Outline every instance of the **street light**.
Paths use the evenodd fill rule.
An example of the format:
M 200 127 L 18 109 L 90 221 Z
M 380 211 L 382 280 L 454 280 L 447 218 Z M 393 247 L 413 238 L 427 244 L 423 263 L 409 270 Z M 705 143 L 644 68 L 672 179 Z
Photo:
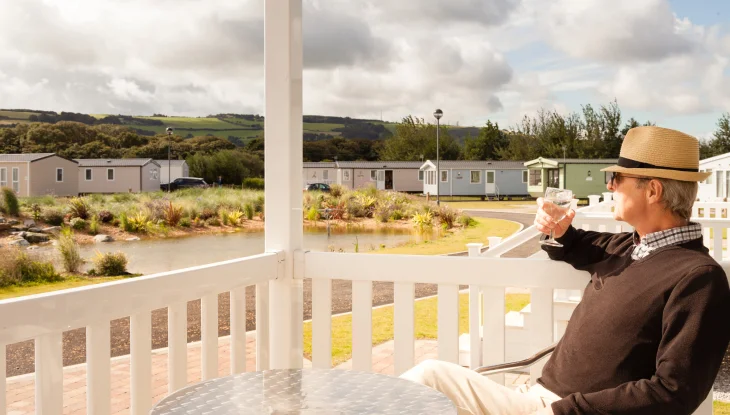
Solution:
M 168 127 L 167 126 L 166 131 L 168 135 L 168 193 L 172 192 L 171 191 L 171 138 L 173 133 L 173 129 L 172 127 Z
M 437 176 L 436 184 L 437 190 L 437 206 L 440 206 L 440 168 L 439 145 L 439 140 L 440 120 L 443 115 L 443 111 L 437 108 L 433 114 L 437 121 L 437 132 L 436 130 L 437 146 Z

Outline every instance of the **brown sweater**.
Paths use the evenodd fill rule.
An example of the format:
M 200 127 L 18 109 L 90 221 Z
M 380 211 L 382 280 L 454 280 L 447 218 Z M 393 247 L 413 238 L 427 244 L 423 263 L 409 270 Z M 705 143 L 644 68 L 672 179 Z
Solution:
M 646 257 L 635 261 L 630 258 L 634 245 L 631 233 L 603 233 L 579 230 L 572 227 L 558 240 L 564 244 L 563 248 L 544 246 L 551 259 L 564 261 L 591 274 L 591 281 L 585 290 L 583 299 L 574 311 L 565 334 L 547 363 L 538 382 L 563 398 L 551 405 L 555 414 L 635 414 L 690 415 L 709 394 L 730 340 L 730 291 L 725 273 L 704 247 L 700 238 L 681 245 L 659 248 Z

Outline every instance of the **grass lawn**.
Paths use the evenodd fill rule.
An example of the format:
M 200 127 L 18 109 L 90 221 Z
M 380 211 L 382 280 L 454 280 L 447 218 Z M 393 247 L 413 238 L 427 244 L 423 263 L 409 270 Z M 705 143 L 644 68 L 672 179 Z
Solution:
M 5 116 L 10 118 L 11 119 L 19 119 L 26 120 L 28 119 L 30 115 L 37 115 L 38 113 L 31 112 L 27 112 L 5 111 L 0 111 L 0 116 Z
M 508 209 L 518 207 L 536 207 L 536 201 L 469 201 L 459 202 L 461 201 L 445 202 L 442 200 L 442 204 L 446 204 L 450 207 L 463 210 L 466 209 Z
M 477 242 L 487 244 L 487 237 L 492 236 L 507 237 L 511 235 L 519 229 L 520 225 L 514 222 L 497 219 L 479 218 L 474 218 L 478 225 L 462 230 L 458 230 L 445 236 L 432 241 L 424 241 L 415 243 L 411 243 L 397 247 L 381 249 L 371 252 L 378 254 L 399 254 L 422 255 L 437 255 L 465 251 L 467 250 L 466 244 Z
M 352 351 L 352 317 L 350 313 L 332 318 L 332 364 L 335 366 L 350 359 Z M 415 301 L 415 339 L 437 339 L 437 314 L 438 306 L 436 297 L 435 297 Z M 373 333 L 372 342 L 374 346 L 393 339 L 394 331 L 394 310 L 392 305 L 372 310 Z M 509 311 L 518 311 L 529 303 L 529 294 L 507 294 L 505 305 L 505 313 Z M 459 334 L 468 333 L 469 318 L 468 313 L 468 294 L 460 294 Z M 306 322 L 303 329 L 304 337 L 304 353 L 307 358 L 311 360 L 312 342 L 312 332 L 311 322 Z
M 69 277 L 63 281 L 52 283 L 29 285 L 4 287 L 0 288 L 0 300 L 4 300 L 10 298 L 25 296 L 60 290 L 75 288 L 84 286 L 119 280 L 126 277 L 96 277 L 92 278 L 82 277 Z
M 719 402 L 715 401 L 713 404 L 713 414 L 716 415 L 730 415 L 730 403 Z
M 304 131 L 309 132 L 329 132 L 336 128 L 344 127 L 344 124 L 326 123 L 304 123 L 303 126 Z

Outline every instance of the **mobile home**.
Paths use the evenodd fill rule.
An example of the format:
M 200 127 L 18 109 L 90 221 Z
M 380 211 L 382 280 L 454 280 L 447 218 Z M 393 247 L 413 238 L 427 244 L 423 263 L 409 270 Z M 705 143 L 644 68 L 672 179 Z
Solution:
M 585 199 L 590 195 L 599 195 L 607 191 L 606 186 L 611 173 L 600 171 L 606 167 L 617 164 L 618 159 L 549 159 L 541 157 L 524 163 L 529 172 L 528 189 L 530 195 L 537 198 L 543 196 L 547 187 L 552 187 L 571 190 L 576 198 Z
M 116 193 L 160 191 L 160 166 L 152 159 L 145 159 L 137 158 L 135 159 L 78 159 L 78 173 L 79 192 L 83 194 L 94 193 Z
M 440 161 L 439 166 L 440 176 L 437 180 L 437 170 L 436 161 L 428 160 L 420 168 L 423 178 L 423 193 L 433 195 L 437 193 L 437 181 L 439 186 L 438 190 L 441 196 L 479 196 L 483 198 L 528 197 L 527 180 L 527 170 L 523 161 Z
M 49 195 L 62 196 L 78 196 L 78 178 L 76 172 L 78 168 L 76 162 L 58 156 L 54 153 L 32 153 L 28 154 L 0 154 L 0 187 L 9 187 L 20 197 Z

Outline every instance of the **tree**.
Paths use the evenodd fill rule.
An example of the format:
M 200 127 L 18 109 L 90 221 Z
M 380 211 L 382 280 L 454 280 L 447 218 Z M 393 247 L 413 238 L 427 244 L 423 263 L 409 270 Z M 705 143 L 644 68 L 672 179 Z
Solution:
M 425 120 L 407 116 L 396 127 L 394 136 L 385 140 L 380 155 L 380 160 L 420 161 L 422 156 L 425 159 L 436 159 L 436 126 L 425 122 Z M 461 155 L 461 147 L 450 135 L 446 126 L 441 126 L 439 134 L 439 155 L 441 160 L 458 160 Z
M 465 160 L 494 160 L 499 158 L 499 152 L 510 144 L 506 134 L 500 130 L 497 123 L 493 124 L 488 120 L 486 126 L 481 128 L 478 137 L 473 138 L 469 135 L 466 135 L 463 156 Z
M 714 137 L 711 142 L 710 146 L 713 155 L 718 155 L 730 152 L 730 113 L 723 113 L 717 123 L 717 128 L 713 135 Z

